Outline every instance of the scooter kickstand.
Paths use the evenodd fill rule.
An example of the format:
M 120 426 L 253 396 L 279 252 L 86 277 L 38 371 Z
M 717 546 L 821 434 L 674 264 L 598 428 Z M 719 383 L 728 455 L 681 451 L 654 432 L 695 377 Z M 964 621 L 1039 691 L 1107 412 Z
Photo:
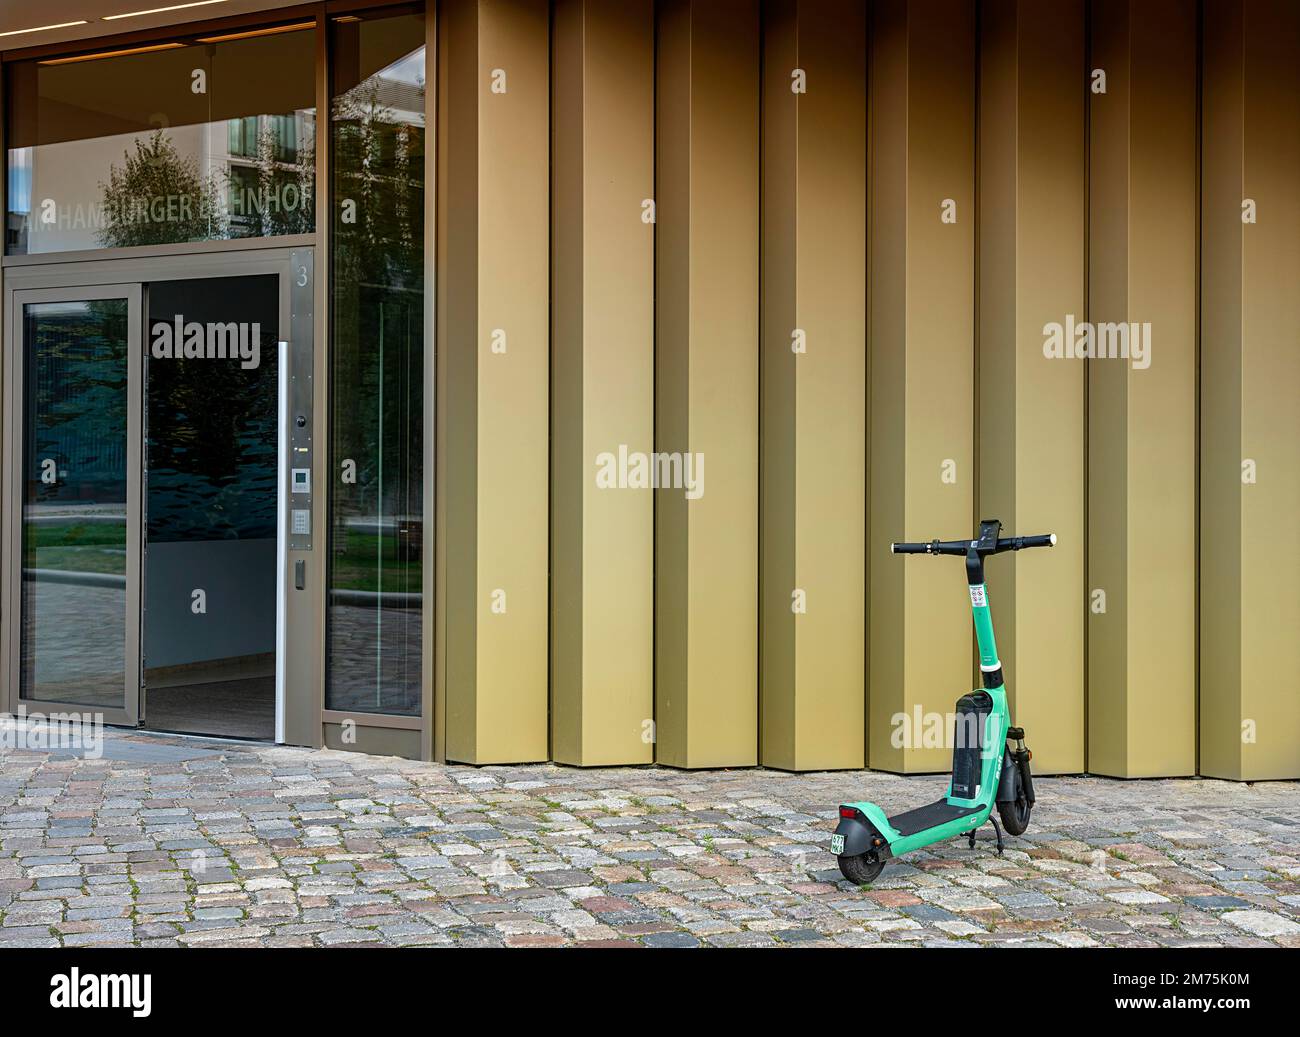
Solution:
M 996 837 L 996 849 L 999 856 L 1003 855 L 1004 847 L 1002 831 L 995 816 L 991 814 L 990 819 L 995 829 Z M 972 833 L 972 841 L 973 839 L 973 831 Z
M 975 848 L 976 836 L 975 830 L 971 829 L 968 833 L 968 848 L 973 850 Z

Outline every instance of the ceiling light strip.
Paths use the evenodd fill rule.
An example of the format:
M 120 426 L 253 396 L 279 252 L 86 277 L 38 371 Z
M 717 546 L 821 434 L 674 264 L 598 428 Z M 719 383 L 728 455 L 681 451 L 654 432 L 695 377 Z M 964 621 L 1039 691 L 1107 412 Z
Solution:
M 0 37 L 5 37 L 29 33 L 46 31 L 58 29 L 74 27 L 89 24 L 84 20 L 78 20 L 55 24 L 8 31 L 0 32 Z
M 192 0 L 192 2 L 178 4 L 143 10 L 103 16 L 103 20 L 116 20 L 169 12 L 225 2 L 225 0 Z

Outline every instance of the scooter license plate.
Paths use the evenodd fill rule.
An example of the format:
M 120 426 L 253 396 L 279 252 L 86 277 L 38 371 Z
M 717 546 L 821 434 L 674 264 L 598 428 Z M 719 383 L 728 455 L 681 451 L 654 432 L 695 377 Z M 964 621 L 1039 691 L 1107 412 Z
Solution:
M 845 836 L 842 834 L 833 834 L 831 840 L 831 852 L 835 855 L 841 855 L 845 847 Z

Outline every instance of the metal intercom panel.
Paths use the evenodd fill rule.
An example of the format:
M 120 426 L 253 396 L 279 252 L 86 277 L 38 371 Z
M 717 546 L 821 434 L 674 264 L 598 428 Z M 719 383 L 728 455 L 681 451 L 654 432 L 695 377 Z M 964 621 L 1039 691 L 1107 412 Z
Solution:
M 289 364 L 288 369 L 289 444 L 288 477 L 287 536 L 289 551 L 310 551 L 312 547 L 312 523 L 315 493 L 312 476 L 314 460 L 313 422 L 314 256 L 312 249 L 298 249 L 291 253 Z

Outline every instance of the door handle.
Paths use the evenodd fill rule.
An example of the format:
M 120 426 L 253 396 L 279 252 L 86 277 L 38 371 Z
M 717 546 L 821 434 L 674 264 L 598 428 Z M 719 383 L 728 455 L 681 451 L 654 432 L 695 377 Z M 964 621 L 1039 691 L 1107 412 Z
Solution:
M 305 560 L 298 560 L 294 562 L 295 577 L 294 575 L 295 589 L 300 590 L 305 589 L 305 577 L 306 571 L 305 564 Z

